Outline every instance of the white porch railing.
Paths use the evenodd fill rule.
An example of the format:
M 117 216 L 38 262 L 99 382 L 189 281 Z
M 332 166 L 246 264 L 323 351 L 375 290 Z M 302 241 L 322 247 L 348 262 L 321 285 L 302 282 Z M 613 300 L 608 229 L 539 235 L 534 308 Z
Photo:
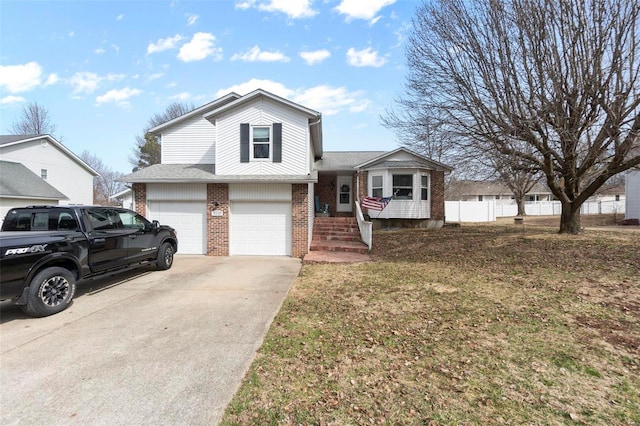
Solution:
M 360 200 L 356 200 L 356 217 L 362 241 L 367 245 L 370 251 L 372 247 L 372 235 L 373 237 L 372 228 L 372 222 L 368 221 L 365 221 L 363 213 L 360 204 Z

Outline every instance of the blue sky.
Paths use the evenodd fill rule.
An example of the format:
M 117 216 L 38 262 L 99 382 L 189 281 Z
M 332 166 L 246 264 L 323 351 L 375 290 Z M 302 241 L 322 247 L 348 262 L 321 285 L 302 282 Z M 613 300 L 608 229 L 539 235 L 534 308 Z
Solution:
M 163 112 L 172 101 L 185 102 L 200 106 L 232 91 L 245 94 L 259 87 L 323 113 L 324 150 L 390 150 L 399 146 L 395 135 L 380 124 L 380 116 L 403 94 L 406 71 L 405 49 L 406 37 L 417 2 L 406 0 L 288 0 L 152 1 L 33 1 L 3 0 L 0 4 L 0 132 L 7 135 L 27 103 L 36 102 L 46 108 L 56 129 L 54 136 L 79 156 L 86 149 L 114 170 L 128 174 L 136 135 L 141 135 L 150 117 Z

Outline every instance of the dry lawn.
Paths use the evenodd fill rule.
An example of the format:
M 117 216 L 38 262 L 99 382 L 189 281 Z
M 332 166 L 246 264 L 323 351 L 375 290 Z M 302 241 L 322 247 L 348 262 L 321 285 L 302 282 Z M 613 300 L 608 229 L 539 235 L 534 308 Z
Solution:
M 359 425 L 536 424 L 640 425 L 640 232 L 588 231 L 578 236 L 557 235 L 556 228 L 510 224 L 427 230 L 378 231 L 374 237 L 374 262 L 363 265 L 305 265 L 273 324 L 256 359 L 223 418 L 224 425 L 247 424 Z

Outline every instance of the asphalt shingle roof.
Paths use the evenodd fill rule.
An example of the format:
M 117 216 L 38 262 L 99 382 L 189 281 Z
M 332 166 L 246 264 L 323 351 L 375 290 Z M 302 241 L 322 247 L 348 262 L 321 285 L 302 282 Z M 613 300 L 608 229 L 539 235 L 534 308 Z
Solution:
M 58 200 L 69 198 L 34 173 L 21 163 L 0 161 L 0 196 L 6 197 L 32 198 Z
M 388 151 L 324 151 L 322 159 L 315 162 L 315 168 L 320 171 L 335 170 L 353 170 L 355 166 L 359 165 L 385 154 Z

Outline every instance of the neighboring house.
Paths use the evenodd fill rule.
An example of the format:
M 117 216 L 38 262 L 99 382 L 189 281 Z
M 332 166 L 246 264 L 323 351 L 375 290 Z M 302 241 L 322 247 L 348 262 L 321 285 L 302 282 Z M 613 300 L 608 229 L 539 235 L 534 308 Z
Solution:
M 625 183 L 616 184 L 618 183 L 610 184 L 606 183 L 600 187 L 592 197 L 591 197 L 586 201 L 613 202 L 624 202 L 626 197 L 625 196 Z
M 625 219 L 636 219 L 640 220 L 640 169 L 633 169 L 626 172 L 625 177 Z
M 444 173 L 451 169 L 401 148 L 388 153 L 376 152 L 324 153 L 321 113 L 259 89 L 244 96 L 232 93 L 149 130 L 161 137 L 162 161 L 120 179 L 133 185 L 134 209 L 150 218 L 176 227 L 180 241 L 180 252 L 218 256 L 235 255 L 285 255 L 301 257 L 309 251 L 316 208 L 328 204 L 330 215 L 355 216 L 356 200 L 368 195 L 398 195 L 379 216 L 389 218 L 397 214 L 399 218 L 442 224 L 444 217 Z
M 68 199 L 65 195 L 49 184 L 22 164 L 5 161 L 0 161 L 0 221 L 3 220 L 8 210 L 14 207 L 28 205 L 59 204 L 60 201 Z
M 131 188 L 127 188 L 115 194 L 109 197 L 109 198 L 117 201 L 121 206 L 121 207 L 129 209 L 133 209 L 134 204 L 133 199 L 133 192 Z
M 483 181 L 461 180 L 452 183 L 447 189 L 447 201 L 481 201 L 496 200 L 496 204 L 515 204 L 515 199 L 510 189 L 503 183 L 496 181 Z M 527 194 L 524 201 L 527 202 L 548 201 L 552 201 L 552 193 L 547 187 L 537 182 Z
M 93 179 L 99 174 L 81 159 L 50 135 L 1 135 L 0 140 L 0 160 L 21 164 L 65 196 L 60 199 L 60 204 L 80 204 L 89 205 L 93 204 Z

